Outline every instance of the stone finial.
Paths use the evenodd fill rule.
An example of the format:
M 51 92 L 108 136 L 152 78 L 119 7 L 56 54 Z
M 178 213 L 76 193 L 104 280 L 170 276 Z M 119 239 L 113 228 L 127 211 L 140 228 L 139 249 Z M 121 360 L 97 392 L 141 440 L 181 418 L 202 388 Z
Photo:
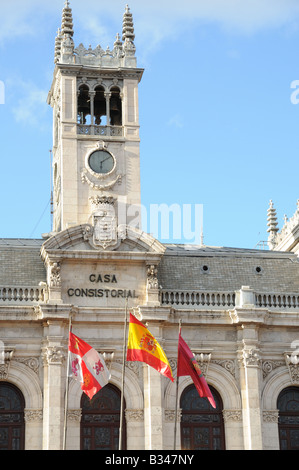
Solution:
M 74 33 L 73 26 L 73 22 L 72 11 L 70 7 L 69 2 L 70 1 L 66 0 L 65 3 L 62 14 L 62 24 L 61 31 L 63 36 L 66 35 L 73 37 Z
M 65 3 L 62 14 L 61 39 L 61 49 L 58 61 L 64 63 L 72 63 L 73 59 L 74 51 L 74 47 L 73 34 L 74 36 L 72 11 L 69 4 L 69 0 L 66 0 Z
M 55 39 L 55 45 L 54 58 L 54 62 L 55 64 L 59 62 L 61 54 L 61 48 L 62 38 L 61 31 L 62 30 L 58 29 L 56 38 Z
M 270 202 L 268 210 L 267 209 L 268 216 L 267 220 L 268 220 L 267 226 L 268 226 L 267 232 L 269 233 L 268 242 L 269 247 L 270 249 L 274 249 L 277 243 L 276 244 L 277 232 L 279 231 L 276 214 L 276 211 L 273 205 L 273 201 L 271 199 Z
M 126 6 L 125 13 L 124 12 L 123 21 L 123 25 L 122 40 L 124 41 L 128 40 L 133 43 L 135 38 L 134 29 L 133 18 L 129 8 L 127 4 Z

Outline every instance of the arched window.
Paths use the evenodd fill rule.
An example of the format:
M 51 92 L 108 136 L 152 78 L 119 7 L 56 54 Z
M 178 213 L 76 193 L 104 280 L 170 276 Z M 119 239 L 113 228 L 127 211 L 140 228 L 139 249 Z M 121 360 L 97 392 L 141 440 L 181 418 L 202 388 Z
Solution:
M 299 387 L 289 387 L 281 391 L 278 398 L 277 403 L 277 407 L 279 411 L 279 415 L 278 424 L 279 430 L 280 450 L 299 450 Z
M 81 423 L 81 450 L 117 450 L 119 447 L 120 410 L 121 404 L 121 393 L 116 387 L 111 384 L 107 384 L 90 400 L 84 392 L 81 399 L 82 416 Z M 122 449 L 126 450 L 126 431 L 125 420 L 123 419 L 123 438 Z
M 90 125 L 91 123 L 91 111 L 90 100 L 89 89 L 87 85 L 84 84 L 79 87 L 78 100 L 78 107 L 77 111 L 78 115 L 78 124 L 86 125 Z
M 98 86 L 95 88 L 94 107 L 94 123 L 97 125 L 106 126 L 107 124 L 107 110 L 105 92 L 104 88 L 102 86 Z
M 180 406 L 182 410 L 181 425 L 181 450 L 225 450 L 224 426 L 222 412 L 223 408 L 222 401 L 217 391 L 212 386 L 210 389 L 213 395 L 216 405 L 216 410 L 212 407 L 207 399 L 200 397 L 194 385 L 192 384 L 186 388 L 182 394 L 180 402 Z
M 121 126 L 122 124 L 122 103 L 120 95 L 120 91 L 118 87 L 112 87 L 110 91 L 111 94 L 110 99 L 110 124 L 113 126 Z
M 12 384 L 5 382 L 0 382 L 0 450 L 24 450 L 25 433 L 24 412 L 25 403 L 24 398 L 20 390 Z

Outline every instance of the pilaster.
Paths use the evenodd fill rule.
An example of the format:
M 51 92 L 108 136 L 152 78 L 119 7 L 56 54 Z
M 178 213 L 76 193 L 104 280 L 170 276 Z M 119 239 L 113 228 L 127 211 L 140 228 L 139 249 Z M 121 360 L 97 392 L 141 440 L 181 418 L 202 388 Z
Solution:
M 164 410 L 163 389 L 163 381 L 166 380 L 158 371 L 144 363 L 143 371 L 144 369 L 144 415 L 145 437 L 145 450 L 158 450 L 164 448 L 163 421 Z M 151 325 L 150 329 L 153 336 L 159 341 L 159 326 Z
M 238 352 L 240 369 L 240 379 L 242 406 L 243 424 L 244 450 L 263 450 L 262 433 L 262 420 L 261 397 L 261 361 L 258 338 L 258 327 L 253 324 L 249 325 L 242 325 L 238 332 L 239 340 L 239 348 Z
M 53 319 L 47 319 L 44 325 L 44 338 L 43 342 L 42 353 L 44 368 L 44 395 L 43 418 L 43 450 L 62 450 L 64 414 L 64 401 L 66 377 L 67 341 L 67 322 L 63 320 Z

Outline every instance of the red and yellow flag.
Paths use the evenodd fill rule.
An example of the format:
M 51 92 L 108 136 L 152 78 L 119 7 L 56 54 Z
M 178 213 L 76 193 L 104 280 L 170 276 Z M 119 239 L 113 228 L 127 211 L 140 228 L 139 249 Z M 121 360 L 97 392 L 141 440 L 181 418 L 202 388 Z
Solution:
M 130 317 L 127 354 L 127 361 L 137 361 L 144 362 L 158 371 L 158 372 L 167 377 L 172 381 L 174 381 L 172 371 L 167 358 L 163 350 L 159 344 L 144 325 L 135 317 L 130 313 Z

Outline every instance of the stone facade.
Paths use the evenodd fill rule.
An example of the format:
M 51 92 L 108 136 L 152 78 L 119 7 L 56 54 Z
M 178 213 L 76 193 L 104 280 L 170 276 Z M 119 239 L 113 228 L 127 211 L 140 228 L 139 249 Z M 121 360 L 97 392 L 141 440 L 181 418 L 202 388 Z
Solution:
M 272 250 L 257 250 L 162 244 L 141 230 L 138 213 L 134 225 L 128 220 L 130 207 L 140 207 L 138 87 L 143 71 L 137 68 L 132 15 L 127 6 L 124 17 L 122 41 L 118 35 L 113 51 L 74 45 L 71 7 L 66 1 L 62 23 L 55 44 L 55 73 L 48 101 L 54 112 L 53 171 L 54 193 L 54 231 L 40 240 L 0 240 L 0 345 L 3 349 L 0 364 L 0 385 L 7 382 L 15 385 L 23 393 L 25 404 L 25 449 L 62 450 L 64 429 L 68 326 L 71 317 L 74 333 L 104 354 L 111 372 L 111 384 L 122 390 L 123 329 L 126 297 L 129 310 L 145 323 L 164 349 L 176 378 L 178 326 L 182 320 L 182 335 L 194 353 L 209 385 L 218 392 L 222 403 L 223 434 L 226 450 L 279 450 L 279 440 L 277 399 L 282 390 L 299 384 L 299 367 L 296 346 L 299 341 L 299 271 L 296 237 L 299 222 L 278 236 L 272 204 L 269 214 L 269 238 Z M 126 363 L 124 389 L 127 450 L 173 450 L 176 385 L 144 363 Z M 80 449 L 82 391 L 78 382 L 70 380 L 67 416 L 67 449 Z M 117 88 L 121 102 L 122 119 L 115 126 L 110 119 L 105 125 L 96 124 L 97 110 L 101 97 L 107 120 L 110 116 L 111 97 Z M 104 151 L 112 163 L 110 171 L 103 173 L 92 170 L 89 158 L 96 151 Z M 93 104 L 83 116 L 91 119 L 89 124 L 78 122 L 78 99 L 88 88 Z M 193 381 L 188 376 L 180 378 L 178 385 L 178 400 Z M 179 406 L 176 448 L 181 449 L 182 411 Z

